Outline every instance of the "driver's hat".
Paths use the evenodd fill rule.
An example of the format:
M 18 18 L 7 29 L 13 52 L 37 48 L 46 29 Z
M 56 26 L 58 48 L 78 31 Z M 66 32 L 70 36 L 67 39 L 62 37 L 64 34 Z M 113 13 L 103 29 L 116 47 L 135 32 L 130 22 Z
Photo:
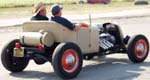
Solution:
M 32 11 L 33 15 L 35 15 L 39 14 L 40 11 L 46 9 L 46 4 L 42 3 L 44 2 L 40 2 L 35 4 L 34 3 L 33 12 Z
M 51 7 L 52 16 L 53 15 L 55 15 L 56 14 L 64 8 L 62 6 L 57 4 L 53 4 Z

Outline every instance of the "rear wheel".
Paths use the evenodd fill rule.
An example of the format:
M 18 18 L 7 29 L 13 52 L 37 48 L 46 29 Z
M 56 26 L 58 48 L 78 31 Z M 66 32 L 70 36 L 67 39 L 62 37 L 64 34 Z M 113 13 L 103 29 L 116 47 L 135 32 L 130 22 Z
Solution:
M 83 59 L 82 54 L 80 49 L 76 44 L 72 43 L 62 43 L 58 45 L 54 51 L 52 58 L 52 64 L 55 72 L 61 77 L 65 79 L 70 79 L 76 77 L 78 75 L 82 68 Z
M 135 63 L 139 63 L 144 61 L 148 55 L 149 51 L 149 43 L 147 39 L 144 35 L 135 35 L 135 36 L 131 38 L 128 44 L 127 51 L 128 56 L 131 61 Z
M 8 71 L 15 72 L 19 72 L 25 69 L 28 64 L 29 60 L 23 57 L 14 57 L 13 55 L 13 51 L 16 43 L 19 43 L 19 40 L 15 39 L 16 40 L 12 40 L 6 44 L 2 50 L 1 59 L 3 65 Z

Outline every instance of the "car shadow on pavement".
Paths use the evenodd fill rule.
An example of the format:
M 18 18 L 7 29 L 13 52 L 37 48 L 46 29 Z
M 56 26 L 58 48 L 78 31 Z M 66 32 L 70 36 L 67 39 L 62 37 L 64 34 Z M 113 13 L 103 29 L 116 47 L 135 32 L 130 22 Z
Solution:
M 146 70 L 145 68 L 146 68 L 150 67 L 150 62 L 137 63 L 133 63 L 129 60 L 128 59 L 124 59 L 108 58 L 103 58 L 105 59 L 94 60 L 95 62 L 96 63 L 92 62 L 92 64 L 88 65 L 86 65 L 84 66 L 82 71 L 79 76 L 75 79 L 73 80 L 131 80 L 135 79 L 141 75 L 143 73 L 140 73 Z
M 19 79 L 20 78 L 24 80 L 25 79 L 30 79 L 30 80 L 34 79 L 38 80 L 36 79 L 41 80 L 61 80 L 54 72 L 48 73 L 50 72 L 35 71 L 27 71 L 26 69 L 26 71 L 15 73 L 10 73 L 10 75 Z
M 141 72 L 146 70 L 145 67 L 150 67 L 150 62 L 146 62 L 135 64 L 130 61 L 131 60 L 125 59 L 108 58 L 104 58 L 102 59 L 94 60 L 84 61 L 84 65 L 81 72 L 80 71 L 79 75 L 75 78 L 71 80 L 132 80 L 136 78 L 142 74 Z M 23 79 L 29 79 L 33 80 L 31 79 L 46 80 L 63 80 L 57 76 L 54 72 L 49 72 L 35 71 L 25 70 L 25 71 L 17 73 L 10 73 L 11 76 Z

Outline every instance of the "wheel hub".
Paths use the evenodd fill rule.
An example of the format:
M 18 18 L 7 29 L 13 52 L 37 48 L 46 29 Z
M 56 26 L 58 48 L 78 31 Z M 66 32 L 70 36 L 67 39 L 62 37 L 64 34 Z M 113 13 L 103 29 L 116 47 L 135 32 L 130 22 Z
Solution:
M 137 47 L 137 51 L 141 53 L 145 52 L 144 51 L 144 45 L 142 44 L 138 44 Z
M 141 39 L 137 41 L 135 48 L 135 53 L 138 58 L 143 58 L 146 54 L 147 50 L 147 46 L 146 42 L 142 39 Z
M 66 61 L 65 59 L 67 66 L 73 66 L 75 62 L 75 59 L 73 55 L 71 54 L 70 54 L 66 57 Z
M 72 50 L 74 49 L 70 49 L 65 51 L 63 56 L 62 57 L 62 65 L 64 70 L 68 72 L 74 72 L 72 71 L 76 70 L 77 67 L 79 63 L 79 61 L 76 51 Z

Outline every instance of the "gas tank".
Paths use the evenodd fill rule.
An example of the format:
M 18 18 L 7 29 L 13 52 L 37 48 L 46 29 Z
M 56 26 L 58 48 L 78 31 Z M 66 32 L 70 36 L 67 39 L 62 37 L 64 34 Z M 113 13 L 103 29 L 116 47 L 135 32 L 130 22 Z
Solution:
M 42 44 L 48 47 L 51 47 L 54 43 L 54 38 L 52 34 L 47 32 L 43 33 L 37 32 L 25 32 L 21 34 L 20 39 L 21 44 L 29 46 L 39 46 L 37 45 Z

